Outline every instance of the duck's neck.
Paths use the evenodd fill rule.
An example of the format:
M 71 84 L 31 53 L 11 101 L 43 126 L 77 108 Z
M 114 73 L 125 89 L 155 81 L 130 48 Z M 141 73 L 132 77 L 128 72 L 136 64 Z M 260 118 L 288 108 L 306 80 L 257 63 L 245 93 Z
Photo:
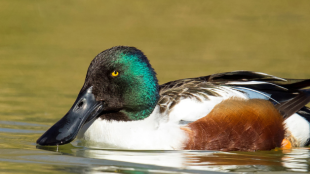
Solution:
M 153 81 L 152 84 L 149 84 L 145 83 L 141 85 L 140 86 L 139 84 L 140 88 L 131 90 L 125 94 L 129 94 L 124 97 L 126 99 L 128 104 L 126 105 L 125 109 L 120 112 L 124 113 L 130 120 L 140 120 L 144 119 L 150 115 L 153 111 L 156 106 L 159 99 L 159 95 L 157 81 Z
M 123 72 L 123 76 L 120 76 L 125 83 L 126 81 L 126 88 L 124 88 L 123 96 L 124 102 L 124 108 L 121 112 L 125 114 L 130 120 L 140 120 L 144 119 L 150 115 L 153 111 L 159 99 L 159 87 L 155 72 L 144 55 L 134 54 L 120 54 L 121 59 L 117 61 L 121 62 L 126 65 L 126 71 Z M 140 57 L 144 57 L 143 59 Z
M 134 111 L 122 110 L 121 112 L 125 114 L 130 120 L 141 120 L 147 117 L 153 112 L 154 108 L 155 107 L 148 107 L 150 108 L 139 111 Z

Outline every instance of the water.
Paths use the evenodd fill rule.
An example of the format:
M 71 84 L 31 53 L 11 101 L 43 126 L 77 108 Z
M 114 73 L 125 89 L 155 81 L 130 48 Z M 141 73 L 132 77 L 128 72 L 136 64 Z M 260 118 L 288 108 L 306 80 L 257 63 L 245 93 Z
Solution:
M 94 56 L 105 49 L 118 45 L 126 45 L 135 46 L 142 50 L 149 58 L 158 75 L 160 83 L 182 78 L 199 76 L 228 71 L 241 70 L 259 71 L 287 78 L 310 78 L 310 36 L 310 3 L 306 1 L 242 1 L 227 2 L 199 1 L 190 2 L 186 1 L 102 1 L 96 0 L 92 1 L 72 0 L 65 1 L 1 0 L 0 5 L 0 160 L 0 173 L 152 173 L 187 173 L 224 172 L 299 173 L 309 172 L 309 147 L 288 150 L 277 150 L 262 152 L 222 152 L 200 151 L 132 151 L 84 148 L 72 144 L 56 147 L 37 147 L 35 143 L 38 137 L 65 114 L 73 103 L 83 83 L 88 65 Z
M 138 151 L 103 149 L 94 149 L 75 146 L 71 144 L 57 147 L 37 147 L 33 140 L 39 136 L 47 127 L 44 125 L 20 122 L 0 121 L 1 140 L 0 159 L 1 163 L 0 166 L 2 172 L 15 173 L 42 173 L 56 171 L 60 173 L 99 173 L 103 172 L 126 173 L 141 173 L 145 172 L 156 173 L 178 173 L 183 172 L 187 173 L 218 172 L 263 172 L 278 171 L 305 172 L 309 172 L 309 148 L 298 148 L 290 150 L 284 150 L 276 149 L 271 151 L 253 152 L 224 152 L 202 151 Z

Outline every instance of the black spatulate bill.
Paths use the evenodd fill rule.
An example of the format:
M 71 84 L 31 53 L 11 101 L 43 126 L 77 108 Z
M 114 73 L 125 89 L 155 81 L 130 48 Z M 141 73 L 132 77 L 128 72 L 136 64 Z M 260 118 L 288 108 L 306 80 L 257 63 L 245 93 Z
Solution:
M 69 143 L 74 140 L 78 133 L 80 129 L 85 123 L 94 119 L 102 112 L 103 106 L 101 101 L 95 101 L 95 97 L 92 93 L 92 87 L 80 92 L 75 102 L 71 108 L 65 116 L 49 129 L 37 140 L 37 144 L 42 145 L 60 145 Z

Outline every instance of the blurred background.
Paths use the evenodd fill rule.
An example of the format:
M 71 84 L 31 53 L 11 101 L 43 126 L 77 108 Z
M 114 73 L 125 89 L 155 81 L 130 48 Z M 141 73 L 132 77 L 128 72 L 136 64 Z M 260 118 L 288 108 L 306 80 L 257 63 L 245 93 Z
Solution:
M 216 73 L 239 70 L 246 70 L 257 71 L 288 78 L 310 78 L 310 3 L 306 0 L 295 1 L 285 0 L 277 0 L 249 1 L 245 0 L 227 1 L 212 1 L 198 0 L 194 1 L 176 0 L 164 0 L 148 1 L 136 0 L 128 1 L 124 0 L 112 1 L 94 0 L 90 1 L 82 0 L 0 0 L 0 120 L 4 121 L 34 123 L 51 125 L 64 115 L 72 105 L 79 91 L 83 84 L 87 69 L 92 59 L 100 52 L 111 47 L 119 45 L 135 46 L 140 49 L 146 54 L 157 73 L 160 84 L 172 80 L 190 77 L 202 76 Z M 2 147 L 26 147 L 33 148 L 35 141 L 40 134 L 31 134 L 11 140 L 6 132 L 0 133 Z M 19 140 L 24 138 L 26 143 L 14 144 L 12 140 Z M 15 127 L 8 124 L 2 124 L 1 128 L 10 128 Z M 30 126 L 32 130 L 45 130 L 48 128 L 38 128 Z
M 55 1 L 17 0 L 1 0 L 0 8 L 0 113 L 6 114 L 10 113 L 11 117 L 6 119 L 30 120 L 35 122 L 48 118 L 55 120 L 59 119 L 58 110 L 63 115 L 71 105 L 83 84 L 87 69 L 91 60 L 100 52 L 113 46 L 121 45 L 134 46 L 142 50 L 150 60 L 158 75 L 160 83 L 183 78 L 200 76 L 229 71 L 242 70 L 258 71 L 282 77 L 293 78 L 310 78 L 310 3 L 306 1 L 287 1 L 283 0 L 267 1 L 206 1 L 202 0 L 194 1 L 171 0 L 147 1 L 107 1 L 97 0 L 89 1 L 81 0 Z M 49 116 L 54 114 L 57 110 L 57 117 Z M 45 112 L 46 116 L 42 117 Z

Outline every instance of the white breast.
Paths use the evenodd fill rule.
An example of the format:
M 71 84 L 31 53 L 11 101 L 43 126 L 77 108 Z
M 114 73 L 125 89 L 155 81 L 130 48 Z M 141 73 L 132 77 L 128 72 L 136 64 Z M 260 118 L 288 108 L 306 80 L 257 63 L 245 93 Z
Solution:
M 134 121 L 109 121 L 100 119 L 96 119 L 93 123 L 89 123 L 82 128 L 79 133 L 77 138 L 82 140 L 86 140 L 88 146 L 100 148 L 113 148 L 128 149 L 151 150 L 165 150 L 182 149 L 182 146 L 187 137 L 185 133 L 181 130 L 179 125 L 175 123 L 169 121 L 164 117 L 159 115 L 159 109 L 160 108 L 156 107 L 152 114 L 144 120 Z

